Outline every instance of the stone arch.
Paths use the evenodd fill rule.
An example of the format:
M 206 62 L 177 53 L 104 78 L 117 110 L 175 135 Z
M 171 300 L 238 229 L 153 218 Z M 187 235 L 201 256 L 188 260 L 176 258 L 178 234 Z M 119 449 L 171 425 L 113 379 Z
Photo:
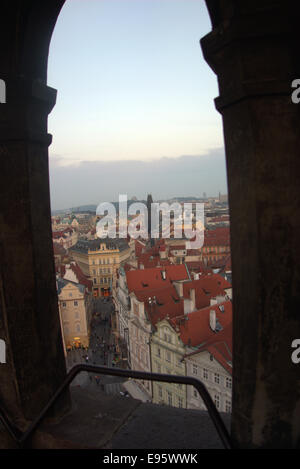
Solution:
M 299 2 L 277 0 L 206 0 L 213 29 L 201 42 L 205 58 L 218 77 L 220 95 L 216 100 L 216 106 L 223 116 L 231 221 L 232 255 L 234 298 L 234 375 L 232 432 L 237 445 L 241 447 L 300 447 L 299 412 L 299 372 L 290 359 L 289 346 L 293 339 L 300 337 L 300 249 L 299 245 L 300 165 L 299 107 L 292 106 L 290 98 L 292 79 L 300 77 L 298 44 L 300 35 L 295 21 L 299 16 Z M 46 86 L 48 50 L 52 32 L 65 0 L 4 0 L 1 5 L 0 30 L 0 77 L 7 82 L 7 103 L 1 107 L 0 132 L 1 169 L 0 174 L 0 245 L 4 246 L 1 261 L 3 268 L 1 283 L 4 287 L 4 323 L 0 322 L 0 333 L 9 338 L 11 350 L 8 366 L 0 369 L 0 397 L 15 420 L 23 421 L 35 417 L 64 378 L 65 370 L 56 299 L 51 237 L 48 171 L 48 146 L 52 138 L 47 134 L 47 117 L 55 102 L 55 90 Z M 16 213 L 21 231 L 16 232 Z

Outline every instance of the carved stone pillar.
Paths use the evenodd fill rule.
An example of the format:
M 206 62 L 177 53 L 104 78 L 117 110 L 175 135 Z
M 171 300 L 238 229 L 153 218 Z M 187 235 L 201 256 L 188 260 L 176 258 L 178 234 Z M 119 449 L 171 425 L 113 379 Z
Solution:
M 0 364 L 0 404 L 19 426 L 36 416 L 63 380 L 66 372 L 61 335 L 57 301 L 51 230 L 48 165 L 48 147 L 51 142 L 51 136 L 47 132 L 47 117 L 56 101 L 56 91 L 40 82 L 21 78 L 5 78 L 7 95 L 6 104 L 0 104 L 0 241 L 1 273 L 0 336 L 6 342 L 7 364 Z M 68 399 L 62 400 L 57 411 L 62 411 Z
M 217 75 L 220 95 L 216 100 L 216 106 L 223 118 L 231 221 L 231 239 L 233 278 L 234 336 L 234 365 L 232 433 L 238 447 L 300 447 L 300 365 L 293 364 L 291 358 L 293 339 L 300 338 L 300 149 L 300 107 L 291 102 L 291 83 L 294 78 L 300 78 L 299 59 L 299 29 L 294 19 L 298 18 L 296 2 L 257 0 L 237 1 L 207 0 L 214 30 L 201 40 L 204 57 Z
M 51 35 L 64 0 L 46 0 L 42 2 L 35 0 L 4 0 L 1 4 L 0 27 L 0 78 L 6 82 L 6 104 L 0 104 L 0 338 L 5 340 L 7 364 L 0 364 L 0 404 L 14 423 L 22 429 L 38 414 L 64 378 L 66 373 L 58 311 L 51 231 L 48 162 L 48 147 L 52 140 L 47 131 L 47 119 L 56 99 L 56 91 L 46 86 L 48 53 Z M 69 406 L 69 398 L 67 393 L 52 413 L 52 417 L 62 415 Z

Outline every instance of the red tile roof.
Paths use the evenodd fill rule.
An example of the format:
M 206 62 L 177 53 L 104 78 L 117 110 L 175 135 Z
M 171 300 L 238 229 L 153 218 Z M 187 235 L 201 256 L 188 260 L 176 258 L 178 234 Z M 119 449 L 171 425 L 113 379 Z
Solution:
M 65 228 L 64 230 L 54 231 L 52 232 L 52 236 L 54 239 L 58 239 L 62 237 L 65 238 L 68 236 L 66 235 L 71 235 L 73 232 L 74 231 L 70 228 Z
M 165 317 L 172 318 L 178 316 L 184 315 L 184 304 L 182 299 L 180 299 L 176 291 L 175 287 L 169 284 L 169 285 L 160 288 L 146 289 L 143 291 L 139 291 L 135 292 L 135 295 L 139 301 L 145 303 L 145 310 L 148 317 L 153 326 L 155 326 L 157 322 L 165 318 Z M 149 302 L 149 298 L 151 298 L 151 302 Z
M 125 271 L 126 272 L 132 270 L 137 270 L 137 268 L 128 263 L 125 263 L 123 267 Z
M 170 251 L 183 251 L 181 250 L 187 251 L 186 247 L 184 246 L 186 245 L 171 245 L 170 247 Z
M 161 259 L 160 256 L 155 256 L 150 252 L 149 252 L 141 254 L 137 259 L 138 259 L 138 263 L 139 269 L 142 265 L 145 268 L 159 267 L 160 266 L 171 265 L 171 263 L 169 259 Z
M 228 373 L 232 374 L 232 323 L 229 323 L 224 329 L 217 333 L 210 335 L 209 339 L 194 352 L 185 356 L 188 357 L 199 353 L 204 351 L 208 351 L 228 372 Z
M 188 280 L 189 276 L 184 263 L 179 265 L 167 265 L 164 267 L 147 268 L 145 269 L 137 270 L 126 272 L 127 284 L 129 292 L 133 291 L 137 292 L 146 288 L 159 288 L 164 287 L 167 285 L 171 285 L 172 281 L 181 280 Z M 162 276 L 164 270 L 166 274 L 166 279 L 164 280 Z
M 230 244 L 230 232 L 229 227 L 218 227 L 212 230 L 205 230 L 204 235 L 204 245 L 202 246 L 229 246 Z
M 183 283 L 183 295 L 186 299 L 190 298 L 190 292 L 193 288 L 195 291 L 196 308 L 199 309 L 204 308 L 210 305 L 210 299 L 220 295 L 222 296 L 225 295 L 224 289 L 231 288 L 231 284 L 220 275 L 218 274 L 213 274 L 211 275 L 203 275 L 197 280 L 193 280 L 189 282 Z
M 179 330 L 181 340 L 186 345 L 193 347 L 199 347 L 207 343 L 214 337 L 221 337 L 219 332 L 214 332 L 210 327 L 210 311 L 213 310 L 216 312 L 216 317 L 223 328 L 224 329 L 232 323 L 232 305 L 231 301 L 226 301 L 226 302 L 205 308 L 176 318 L 170 319 L 170 323 L 174 328 Z M 225 308 L 223 313 L 220 309 L 220 306 Z
M 212 269 L 208 267 L 201 261 L 187 261 L 186 264 L 188 268 L 189 271 L 192 272 L 204 274 L 212 273 Z
M 89 291 L 92 291 L 92 287 L 93 285 L 92 281 L 87 278 L 77 263 L 73 262 L 70 265 L 70 269 L 73 271 L 76 276 L 77 279 L 80 284 L 85 286 Z
M 54 242 L 53 243 L 53 247 L 54 255 L 66 256 L 67 255 L 67 251 L 66 250 L 60 243 Z
M 201 253 L 200 250 L 196 249 L 188 249 L 187 252 L 187 256 L 200 256 Z

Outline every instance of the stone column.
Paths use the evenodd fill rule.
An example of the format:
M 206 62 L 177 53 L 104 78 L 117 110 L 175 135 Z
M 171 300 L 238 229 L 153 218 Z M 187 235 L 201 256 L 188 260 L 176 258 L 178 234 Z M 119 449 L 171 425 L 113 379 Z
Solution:
M 0 104 L 0 292 L 0 337 L 6 341 L 7 364 L 0 364 L 0 403 L 14 422 L 22 428 L 37 415 L 63 380 L 66 373 L 58 310 L 51 229 L 48 161 L 48 147 L 51 142 L 51 136 L 47 132 L 47 117 L 56 101 L 56 91 L 48 87 L 39 80 L 33 80 L 17 77 L 2 76 L 6 83 L 6 104 Z M 59 416 L 67 408 L 68 395 L 60 401 L 54 414 Z
M 232 434 L 237 446 L 255 448 L 300 447 L 300 365 L 291 363 L 292 341 L 300 336 L 300 135 L 300 106 L 291 102 L 291 84 L 293 79 L 300 78 L 299 59 L 299 29 L 294 18 L 299 18 L 296 2 L 251 0 L 242 2 L 230 0 L 207 0 L 214 30 L 200 41 L 205 58 L 217 75 L 220 95 L 215 103 L 223 118 L 231 221 L 231 244 L 233 273 L 234 343 L 234 360 Z

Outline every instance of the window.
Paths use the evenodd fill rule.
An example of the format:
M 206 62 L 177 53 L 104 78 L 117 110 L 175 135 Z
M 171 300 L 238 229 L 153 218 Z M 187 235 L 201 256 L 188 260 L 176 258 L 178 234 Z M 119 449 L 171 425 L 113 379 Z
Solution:
M 183 399 L 180 397 L 178 397 L 178 407 L 181 408 L 183 407 Z
M 215 373 L 214 376 L 214 382 L 217 384 L 221 383 L 220 382 L 220 375 L 217 373 Z
M 72 293 L 69 293 L 69 297 L 72 297 Z
M 77 310 L 75 313 L 75 318 L 78 319 L 79 317 L 79 313 Z
M 193 394 L 195 398 L 198 398 L 198 391 L 195 389 L 193 389 Z
M 215 404 L 218 410 L 220 407 L 220 396 L 217 394 L 215 394 L 214 399 Z
M 193 374 L 195 374 L 196 376 L 198 369 L 197 365 L 193 364 Z
M 66 307 L 66 302 L 63 302 L 62 305 L 64 307 Z
M 225 410 L 227 413 L 231 413 L 231 401 L 227 400 L 226 399 L 225 406 Z
M 93 280 L 94 284 L 97 284 L 97 279 L 95 277 Z
M 78 301 L 76 300 L 74 300 L 74 306 L 78 306 Z
M 162 388 L 161 386 L 158 386 L 158 394 L 161 399 L 163 395 Z
M 157 347 L 157 356 L 160 357 L 161 357 L 161 351 L 159 347 Z
M 76 332 L 80 332 L 81 328 L 80 330 L 80 324 L 77 324 L 76 327 Z
M 166 352 L 166 361 L 171 362 L 171 353 L 167 351 Z
M 171 406 L 172 406 L 172 393 L 168 391 L 167 390 L 167 395 L 168 405 Z
M 207 369 L 203 369 L 203 377 L 204 379 L 208 379 L 208 370 Z
M 226 377 L 226 388 L 231 389 L 232 389 L 232 378 L 228 377 Z

